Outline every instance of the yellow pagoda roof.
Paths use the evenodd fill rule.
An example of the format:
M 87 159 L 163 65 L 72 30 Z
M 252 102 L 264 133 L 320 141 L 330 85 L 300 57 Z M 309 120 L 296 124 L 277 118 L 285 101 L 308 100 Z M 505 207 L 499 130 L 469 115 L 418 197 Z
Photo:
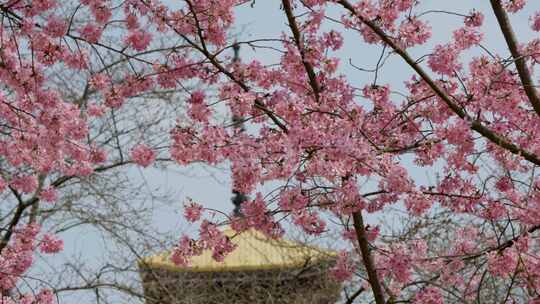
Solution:
M 253 229 L 248 230 L 239 234 L 228 227 L 223 230 L 224 234 L 230 237 L 232 242 L 237 245 L 236 249 L 225 257 L 224 261 L 220 262 L 213 260 L 211 250 L 205 250 L 201 256 L 193 256 L 188 267 L 176 265 L 170 261 L 170 252 L 168 251 L 144 258 L 139 263 L 148 267 L 166 269 L 176 271 L 211 272 L 230 271 L 262 270 L 266 269 L 287 268 L 295 268 L 304 266 L 312 263 L 316 261 L 327 259 L 336 256 L 336 252 L 302 244 L 281 238 L 277 239 L 273 239 L 268 237 L 262 233 Z

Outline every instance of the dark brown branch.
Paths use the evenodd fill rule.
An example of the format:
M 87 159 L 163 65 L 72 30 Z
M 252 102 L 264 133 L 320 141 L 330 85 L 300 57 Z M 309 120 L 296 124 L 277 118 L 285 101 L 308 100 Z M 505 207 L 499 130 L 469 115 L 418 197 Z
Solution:
M 310 85 L 313 91 L 317 103 L 319 100 L 320 87 L 317 81 L 313 66 L 307 61 L 304 47 L 301 36 L 300 31 L 296 23 L 295 18 L 293 14 L 291 5 L 289 0 L 282 0 L 284 10 L 286 14 L 289 26 L 293 35 L 294 41 L 302 59 L 302 63 L 308 76 Z
M 482 256 L 487 253 L 497 251 L 497 252 L 501 252 L 508 248 L 512 247 L 518 239 L 534 232 L 538 230 L 540 230 L 540 224 L 533 226 L 528 229 L 524 232 L 517 236 L 497 246 L 487 248 L 479 253 L 472 255 L 467 256 L 463 258 L 463 260 L 467 260 L 474 259 L 478 257 Z
M 356 298 L 361 295 L 361 293 L 365 290 L 364 287 L 360 287 L 357 291 L 350 296 L 347 297 L 347 302 L 346 300 L 345 304 L 353 304 Z
M 516 65 L 517 71 L 525 92 L 536 113 L 540 116 L 540 99 L 536 90 L 529 71 L 526 65 L 525 57 L 520 54 L 518 47 L 518 42 L 507 14 L 506 13 L 499 0 L 490 0 L 493 11 L 496 17 L 505 40 Z
M 231 80 L 241 87 L 245 92 L 249 92 L 251 90 L 245 83 L 241 81 L 231 72 L 221 65 L 211 53 L 198 45 L 186 36 L 182 34 L 177 32 L 180 36 L 184 39 L 194 48 L 205 56 L 215 68 L 225 75 Z M 288 133 L 288 130 L 285 124 L 280 121 L 277 117 L 275 113 L 268 109 L 260 99 L 256 99 L 254 102 L 254 106 L 264 112 L 284 133 Z
M 22 218 L 24 211 L 38 201 L 37 197 L 32 198 L 27 202 L 24 201 L 20 193 L 16 190 L 10 186 L 9 188 L 17 200 L 18 205 L 12 218 L 8 225 L 8 226 L 4 235 L 0 241 L 0 255 L 8 244 L 14 232 L 16 227 Z
M 0 255 L 3 250 L 8 244 L 15 231 L 15 228 L 19 223 L 23 217 L 24 211 L 28 208 L 36 204 L 39 200 L 38 196 L 34 196 L 26 201 L 24 200 L 22 196 L 18 191 L 11 187 L 9 187 L 16 199 L 18 204 L 14 214 L 6 229 L 5 228 L 6 232 L 0 240 Z M 75 176 L 62 176 L 53 181 L 51 184 L 52 187 L 57 188 L 72 179 L 77 177 Z M 132 163 L 131 161 L 127 161 L 123 162 L 117 163 L 107 166 L 99 167 L 95 168 L 94 172 L 100 172 L 105 171 L 109 169 L 127 164 Z M 169 160 L 167 159 L 157 159 L 160 160 Z
M 366 233 L 361 212 L 354 212 L 353 215 L 353 222 L 362 258 L 368 276 L 368 280 L 370 284 L 375 300 L 376 304 L 385 304 L 385 302 L 383 290 L 377 274 L 376 268 L 372 258 Z
M 378 26 L 373 22 L 364 18 L 361 14 L 358 14 L 352 4 L 345 0 L 340 0 L 337 2 L 350 12 L 354 16 L 366 25 L 382 39 L 382 41 L 392 48 L 427 84 L 447 105 L 456 115 L 470 124 L 470 128 L 483 136 L 493 143 L 506 150 L 512 153 L 523 157 L 523 158 L 536 165 L 540 165 L 540 157 L 533 153 L 523 149 L 499 135 L 483 125 L 480 121 L 472 119 L 459 105 L 452 101 L 451 97 L 444 92 L 418 63 L 404 50 L 400 47 Z

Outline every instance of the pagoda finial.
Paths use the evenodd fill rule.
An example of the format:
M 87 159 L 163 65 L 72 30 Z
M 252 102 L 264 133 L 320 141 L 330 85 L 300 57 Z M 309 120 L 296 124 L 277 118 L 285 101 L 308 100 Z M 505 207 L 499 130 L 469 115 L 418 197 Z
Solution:
M 236 190 L 234 190 L 231 192 L 235 195 L 232 198 L 232 202 L 234 205 L 233 215 L 238 217 L 243 216 L 241 209 L 241 205 L 246 201 L 248 200 L 248 197 L 244 194 Z
M 233 188 L 232 192 L 234 196 L 233 196 L 231 200 L 235 207 L 233 212 L 234 216 L 242 216 L 241 207 L 242 203 L 248 200 L 248 197 L 244 194 L 240 192 Z M 239 132 L 243 132 L 244 130 L 243 118 L 237 114 L 232 116 L 233 125 Z M 234 52 L 233 63 L 240 63 L 239 51 L 240 53 L 240 44 L 235 41 L 232 47 Z
M 239 61 L 240 59 L 239 57 L 240 45 L 236 40 L 232 47 L 234 52 L 233 62 L 235 63 Z

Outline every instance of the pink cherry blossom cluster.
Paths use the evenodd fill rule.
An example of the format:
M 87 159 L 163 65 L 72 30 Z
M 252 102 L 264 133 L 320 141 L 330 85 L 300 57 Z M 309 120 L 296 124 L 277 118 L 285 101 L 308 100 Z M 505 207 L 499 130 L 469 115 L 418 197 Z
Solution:
M 191 200 L 190 201 L 187 205 L 184 205 L 184 216 L 188 221 L 193 222 L 200 220 L 203 213 L 204 209 L 202 205 L 198 204 Z
M 57 253 L 63 250 L 64 246 L 64 244 L 62 240 L 53 235 L 49 234 L 45 234 L 43 237 L 39 246 L 41 252 L 50 254 Z
M 351 279 L 355 270 L 355 266 L 353 261 L 351 258 L 349 253 L 345 251 L 339 253 L 335 266 L 331 270 L 331 274 L 339 281 L 347 281 Z
M 236 245 L 231 241 L 230 237 L 224 234 L 215 224 L 204 219 L 200 225 L 199 238 L 198 240 L 194 240 L 185 235 L 181 239 L 179 243 L 173 251 L 171 255 L 171 261 L 178 265 L 182 265 L 186 266 L 189 265 L 189 259 L 193 256 L 199 255 L 205 250 L 210 250 L 212 253 L 212 258 L 218 261 L 223 261 L 224 257 L 235 249 Z
M 56 303 L 56 299 L 53 293 L 50 289 L 43 289 L 36 293 L 27 293 L 14 298 L 10 297 L 4 296 L 0 298 L 3 304 L 51 304 Z
M 0 257 L 0 267 L 2 270 L 0 274 L 0 289 L 5 291 L 14 288 L 31 266 L 33 262 L 33 256 L 37 245 L 36 240 L 40 230 L 40 226 L 36 224 L 29 224 L 22 227 L 18 227 L 14 229 L 13 238 L 2 251 Z M 51 304 L 55 303 L 55 297 L 50 289 L 42 289 L 38 292 L 22 294 L 15 297 L 2 297 L 2 303 L 30 303 Z M 46 233 L 39 242 L 39 246 L 42 252 L 47 253 L 57 253 L 63 249 L 63 242 L 55 236 Z
M 156 156 L 156 152 L 146 145 L 144 144 L 140 144 L 138 145 L 132 149 L 131 153 L 131 157 L 135 163 L 139 165 L 139 166 L 146 167 L 150 166 L 155 160 Z

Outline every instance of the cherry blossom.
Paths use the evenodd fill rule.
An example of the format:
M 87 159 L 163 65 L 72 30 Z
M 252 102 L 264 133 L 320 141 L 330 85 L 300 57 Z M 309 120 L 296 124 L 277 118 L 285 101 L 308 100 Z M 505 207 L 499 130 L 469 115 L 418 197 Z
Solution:
M 92 24 L 86 24 L 85 26 L 80 29 L 81 37 L 85 39 L 87 41 L 91 43 L 96 43 L 98 42 L 100 38 L 102 33 L 102 29 L 98 25 Z
M 439 291 L 437 289 L 430 287 L 428 287 L 428 288 L 420 290 L 415 297 L 414 302 L 414 303 L 423 304 L 440 304 L 444 303 L 443 298 Z
M 199 220 L 201 218 L 203 210 L 204 210 L 202 206 L 192 201 L 191 201 L 186 205 L 184 205 L 184 216 L 187 220 L 191 222 L 195 222 Z
M 479 27 L 483 24 L 484 16 L 481 12 L 476 11 L 472 11 L 469 15 L 465 17 L 465 25 L 469 26 L 470 27 Z
M 346 281 L 352 278 L 353 274 L 355 268 L 353 263 L 349 256 L 348 252 L 340 252 L 337 259 L 335 266 L 331 270 L 331 274 L 339 281 Z
M 0 192 L 2 192 L 6 189 L 7 185 L 6 181 L 1 177 L 0 178 Z
M 532 20 L 531 28 L 535 31 L 540 31 L 540 12 L 536 12 L 532 17 L 531 15 L 531 22 Z
M 141 29 L 136 29 L 132 31 L 131 31 L 129 35 L 126 37 L 126 44 L 128 45 L 137 51 L 143 51 L 147 48 L 150 43 L 152 39 L 152 35 L 149 33 Z
M 456 46 L 461 49 L 467 49 L 475 45 L 479 44 L 482 39 L 482 34 L 478 32 L 473 28 L 465 27 L 464 27 L 453 32 L 453 36 L 455 41 Z
M 49 188 L 42 190 L 40 193 L 40 198 L 45 201 L 48 202 L 55 202 L 58 198 L 58 194 L 55 188 Z
M 526 0 L 505 0 L 504 3 L 505 8 L 510 12 L 515 13 L 522 9 L 526 4 Z
M 403 40 L 404 47 L 410 47 L 419 44 L 424 44 L 431 36 L 431 28 L 422 21 L 415 18 L 409 18 L 401 23 L 399 30 L 400 36 Z
M 100 117 L 104 115 L 106 110 L 106 109 L 104 106 L 95 104 L 90 104 L 88 107 L 87 111 L 88 115 L 96 117 Z
M 41 252 L 50 254 L 59 252 L 63 250 L 64 246 L 64 244 L 62 240 L 57 238 L 56 236 L 49 234 L 45 234 L 41 240 L 39 247 Z
M 67 31 L 67 25 L 68 27 L 67 21 L 61 19 L 61 18 L 54 16 L 50 16 L 46 25 L 46 31 L 51 37 L 56 38 L 61 37 L 65 35 Z
M 143 167 L 147 167 L 149 166 L 155 161 L 156 155 L 155 151 L 151 149 L 151 148 L 144 144 L 140 144 L 133 148 L 131 152 L 131 156 L 134 162 Z
M 35 190 L 36 190 L 38 186 L 38 182 L 36 177 L 32 175 L 25 175 L 21 176 L 15 177 L 11 180 L 10 185 L 16 189 L 24 193 L 31 193 Z
M 439 45 L 436 46 L 433 54 L 429 57 L 428 62 L 429 67 L 435 72 L 444 75 L 448 76 L 452 76 L 455 72 L 461 69 L 462 67 L 458 60 L 459 52 L 458 53 L 459 48 L 452 45 Z M 464 41 L 462 46 L 468 46 L 469 40 Z M 471 39 L 467 37 L 466 39 Z

